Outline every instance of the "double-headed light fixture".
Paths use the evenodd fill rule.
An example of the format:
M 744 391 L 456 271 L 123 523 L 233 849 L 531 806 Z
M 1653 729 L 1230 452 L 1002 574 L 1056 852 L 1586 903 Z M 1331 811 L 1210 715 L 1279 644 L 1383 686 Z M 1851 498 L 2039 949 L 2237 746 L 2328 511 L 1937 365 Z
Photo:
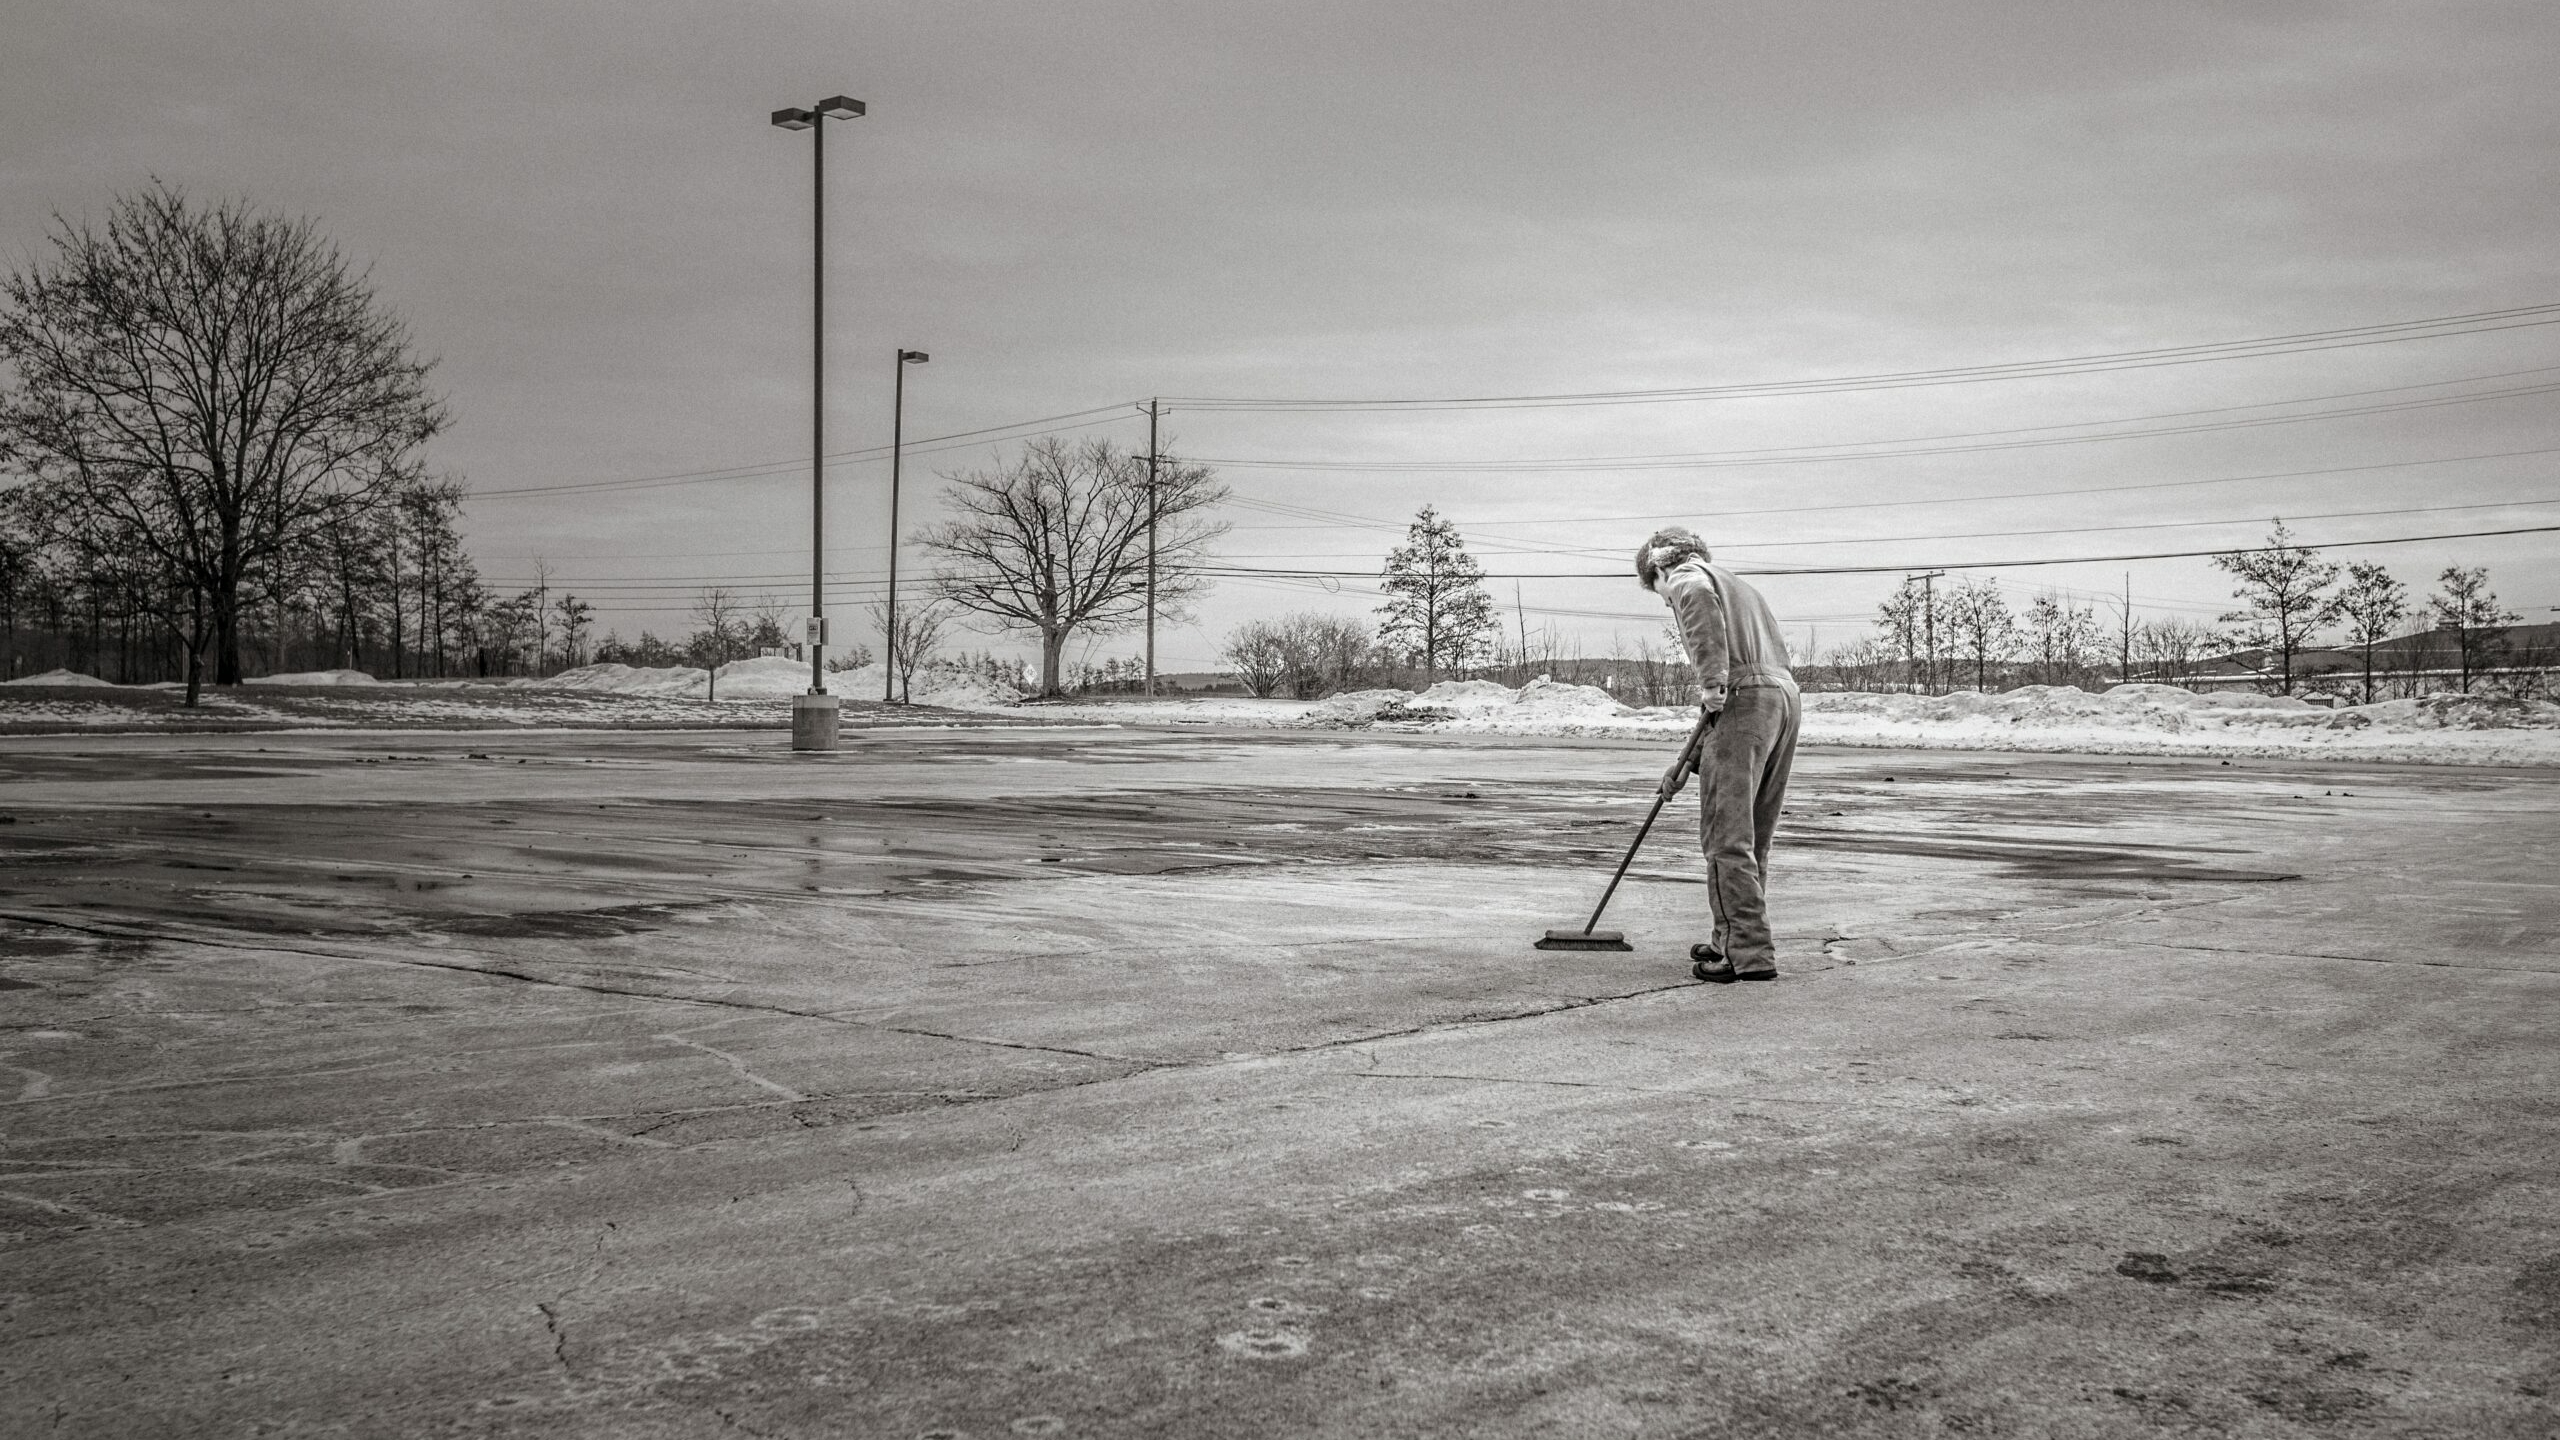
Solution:
M 824 121 L 858 118 L 867 113 L 863 101 L 839 94 L 822 100 L 810 109 L 788 108 L 772 112 L 771 124 L 784 130 L 813 130 L 813 317 L 812 602 L 807 636 L 812 675 L 810 691 L 793 699 L 793 749 L 798 750 L 834 750 L 839 731 L 839 702 L 826 691 L 824 662 L 826 635 L 824 604 L 824 352 Z

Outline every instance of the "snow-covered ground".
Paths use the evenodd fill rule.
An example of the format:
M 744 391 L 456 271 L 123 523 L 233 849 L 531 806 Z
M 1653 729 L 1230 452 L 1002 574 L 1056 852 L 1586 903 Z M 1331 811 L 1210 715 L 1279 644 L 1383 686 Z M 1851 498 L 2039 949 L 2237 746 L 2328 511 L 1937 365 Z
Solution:
M 2560 765 L 2560 704 L 2448 694 L 2331 710 L 2291 697 L 2191 692 L 2172 686 L 2135 683 L 2095 694 L 2068 687 L 2032 686 L 1997 694 L 1916 695 L 1822 692 L 1805 695 L 1804 742 L 1865 747 L 2270 757 L 2287 756 L 2447 764 Z M 1038 706 L 1042 714 L 1128 724 L 1186 724 L 1527 735 L 1682 735 L 1695 720 L 1686 707 L 1629 708 L 1601 689 L 1538 680 L 1516 690 L 1490 681 L 1443 682 L 1420 694 L 1394 690 L 1362 691 L 1313 702 L 1224 697 Z
M 2135 684 L 2097 693 L 2036 685 L 1998 694 L 1810 693 L 1804 697 L 1803 739 L 1807 744 L 1890 748 L 2318 758 L 2472 765 L 2560 765 L 2560 704 L 2447 694 L 2331 710 L 2296 699 Z M 170 687 L 121 687 L 61 670 L 23 679 L 0 702 L 0 727 L 15 731 L 185 727 L 461 728 L 571 726 L 725 726 L 781 723 L 785 701 L 808 688 L 804 663 L 768 656 L 721 667 L 716 702 L 706 701 L 704 670 L 597 665 L 542 679 L 381 682 L 352 669 L 272 677 L 258 702 L 210 689 L 197 711 L 178 709 Z M 1448 734 L 1679 737 L 1695 720 L 1686 707 L 1630 708 L 1598 688 L 1538 680 L 1516 689 L 1486 680 L 1443 682 L 1424 692 L 1370 689 L 1314 702 L 1230 696 L 1021 704 L 1011 691 L 973 676 L 919 675 L 914 698 L 923 705 L 1055 722 L 1388 731 Z M 830 675 L 829 689 L 851 701 L 876 702 L 884 676 L 877 665 Z M 297 695 L 285 687 L 312 687 L 329 693 Z
M 562 689 L 667 698 L 704 699 L 709 685 L 705 669 L 694 667 L 639 668 L 618 664 L 597 664 L 542 679 L 508 682 L 532 688 Z M 809 689 L 810 673 L 808 662 L 782 657 L 759 657 L 725 664 L 717 672 L 716 699 L 721 702 L 786 700 Z M 931 670 L 914 677 L 913 702 L 950 708 L 984 709 L 1012 705 L 1015 694 L 975 677 Z M 875 699 L 884 694 L 884 667 L 876 664 L 829 674 L 829 692 L 852 698 Z
M 285 673 L 246 679 L 246 684 L 289 686 L 369 686 L 381 683 L 372 675 L 361 670 L 342 668 L 316 671 Z

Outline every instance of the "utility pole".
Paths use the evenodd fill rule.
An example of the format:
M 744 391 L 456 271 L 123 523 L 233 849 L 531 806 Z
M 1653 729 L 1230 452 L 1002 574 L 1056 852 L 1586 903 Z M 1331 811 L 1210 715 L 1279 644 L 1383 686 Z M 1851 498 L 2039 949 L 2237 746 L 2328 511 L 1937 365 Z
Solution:
M 903 443 L 903 378 L 906 365 L 928 362 L 928 353 L 897 346 L 894 366 L 893 409 L 893 431 L 888 573 L 883 642 L 884 703 L 895 702 L 895 688 L 900 671 L 900 641 L 897 626 L 897 571 L 898 567 L 900 472 Z
M 1936 665 L 1937 655 L 1934 631 L 1934 579 L 1943 577 L 1946 573 L 1942 569 L 1922 573 L 1919 577 L 1924 587 L 1924 611 L 1925 693 L 1935 696 L 1936 691 Z
M 1157 538 L 1158 500 L 1157 490 L 1159 458 L 1158 447 L 1160 401 L 1152 398 L 1148 403 L 1149 433 L 1146 494 L 1147 523 L 1145 670 L 1145 692 L 1150 698 L 1156 695 Z
M 1515 578 L 1515 613 L 1520 643 L 1520 672 L 1522 683 L 1526 683 L 1529 663 L 1524 608 L 1520 581 Z
M 2120 683 L 2130 683 L 2130 658 L 2131 654 L 2130 625 L 2130 571 L 2124 574 L 2124 587 L 2121 614 Z

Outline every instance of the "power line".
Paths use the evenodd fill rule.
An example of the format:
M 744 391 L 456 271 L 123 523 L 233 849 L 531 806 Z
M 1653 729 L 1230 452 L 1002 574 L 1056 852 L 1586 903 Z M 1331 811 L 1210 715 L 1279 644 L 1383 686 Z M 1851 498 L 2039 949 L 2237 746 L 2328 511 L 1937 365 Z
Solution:
M 2154 491 L 2264 481 L 2274 481 L 2559 454 L 2560 446 L 2529 449 L 2206 478 L 1952 496 L 1921 496 L 1879 500 L 1712 510 L 1590 516 L 1551 516 L 1469 522 L 1467 528 L 1473 532 L 1500 527 L 1723 519 L 1771 515 L 1795 515 L 1920 506 L 1987 503 Z M 1300 526 L 1242 526 L 1238 529 L 1270 530 L 1328 528 L 1403 529 L 1409 521 L 1376 519 L 1339 512 L 1321 512 L 1248 500 L 1226 502 L 1245 508 L 1286 515 L 1335 517 Z
M 2004 538 L 2103 533 L 2179 528 L 2197 528 L 2256 523 L 2264 517 L 2254 516 L 2233 519 L 2145 522 L 2091 526 L 1832 539 L 1750 542 L 1730 541 L 1730 548 L 1737 551 L 1817 546 L 1983 538 Z M 2530 499 L 2374 510 L 2311 513 L 2292 517 L 2303 520 L 2444 513 L 2490 509 L 2539 507 L 2560 504 L 2560 499 Z
M 1752 542 L 1733 541 L 1726 548 L 1741 551 L 1865 544 L 1929 542 L 1960 539 L 2037 537 L 2256 524 L 2264 517 L 2253 515 L 2215 519 L 2141 522 L 2102 525 L 1887 536 L 1861 536 Z M 760 586 L 781 583 L 793 577 L 776 572 L 756 572 L 744 575 L 707 575 L 672 577 L 549 577 L 552 588 L 579 586 L 594 589 L 666 589 L 720 585 Z M 2465 512 L 2489 509 L 2546 507 L 2560 503 L 2560 498 L 2500 500 L 2449 505 L 2307 513 L 2291 517 L 2300 521 Z M 830 584 L 877 587 L 876 570 L 839 571 L 842 582 L 831 577 Z M 1232 559 L 1346 558 L 1360 552 L 1300 553 L 1293 555 L 1237 556 Z M 1567 549 L 1529 549 L 1514 553 L 1552 555 L 1586 553 Z
M 1842 575 L 1910 572 L 1933 567 L 1954 570 L 2005 568 L 2183 558 L 2268 552 L 2278 547 L 2260 546 L 2105 555 L 1989 560 L 1945 560 L 1922 564 L 1910 563 L 1793 567 L 1734 566 L 1735 573 L 1767 576 Z M 2319 542 L 2296 542 L 2295 548 L 2327 549 L 2560 532 L 2560 524 L 2447 533 Z M 1370 576 L 1371 571 L 1195 566 L 1203 574 L 1278 575 L 1345 578 Z M 1484 572 L 1483 579 L 1628 579 L 1627 571 L 1598 572 Z
M 1330 461 L 1200 457 L 1198 462 L 1227 469 L 1398 474 L 1523 474 L 1755 468 L 1882 459 L 1905 459 L 2188 435 L 2396 413 L 2497 400 L 2533 397 L 2560 392 L 2560 382 L 2287 415 L 2264 416 L 2105 433 L 1939 445 L 1905 441 L 1850 442 L 1846 445 L 1778 447 L 1755 450 L 1616 457 L 1568 457 L 1522 461 Z M 2156 416 L 2061 424 L 1918 439 L 1970 440 L 1979 437 L 2112 425 L 2314 402 L 2316 397 L 2205 411 L 2169 412 Z M 2390 389 L 2405 390 L 2459 382 L 2449 381 Z M 1902 444 L 1900 449 L 1869 448 Z
M 505 498 L 533 495 L 569 495 L 611 490 L 644 489 L 799 474 L 807 460 L 797 459 L 656 475 L 471 491 L 466 499 Z M 1122 418 L 1120 405 L 1116 404 L 990 427 L 921 438 L 905 446 L 906 454 L 933 453 L 972 446 L 956 443 L 986 439 L 1021 439 L 1106 423 Z M 824 456 L 824 463 L 831 467 L 887 459 L 889 446 L 872 446 Z
M 1873 564 L 1784 567 L 1740 565 L 1731 567 L 1741 574 L 1786 576 L 1914 572 L 1926 569 L 1970 570 L 2199 557 L 2269 552 L 2278 546 L 2242 546 L 2195 550 L 2025 559 L 1941 560 L 1923 564 Z M 1299 567 L 1259 567 L 1197 562 L 1167 567 L 1181 572 L 1212 576 L 1368 581 L 1377 578 L 1376 570 L 1333 570 Z M 2296 549 L 2343 548 L 2560 532 L 2559 524 L 2418 535 L 2296 543 Z M 680 590 L 717 584 L 754 586 L 770 583 L 763 576 L 582 582 L 552 578 L 552 589 L 586 588 L 600 592 L 619 590 Z M 1625 571 L 1596 572 L 1484 572 L 1483 579 L 1626 580 Z M 830 589 L 854 590 L 877 587 L 871 580 L 830 580 Z M 2374 511 L 2298 517 L 2308 519 L 2428 512 L 2424 511 Z M 2090 527 L 2089 534 L 2158 526 Z M 1918 537 L 1930 539 L 1987 538 L 1992 534 L 2046 532 L 1989 532 L 1981 536 Z M 2511 504 L 2556 504 L 2560 501 L 2498 502 L 2489 509 Z M 2167 522 L 2171 524 L 2230 524 L 2248 521 Z M 2430 509 L 2468 509 L 2480 507 L 2430 507 Z
M 1170 403 L 1194 409 L 1282 411 L 1359 411 L 1566 407 L 1838 393 L 1986 382 L 2159 367 L 2384 344 L 2560 323 L 2560 303 L 2538 305 L 2238 340 L 1959 367 L 1708 386 L 1561 393 L 1389 399 L 1297 399 L 1270 397 L 1167 397 Z

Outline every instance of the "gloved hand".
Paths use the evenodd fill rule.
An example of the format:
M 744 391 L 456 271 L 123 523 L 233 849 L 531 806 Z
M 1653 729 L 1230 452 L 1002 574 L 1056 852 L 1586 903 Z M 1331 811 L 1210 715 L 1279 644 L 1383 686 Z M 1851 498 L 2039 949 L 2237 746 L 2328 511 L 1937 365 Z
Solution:
M 1665 799 L 1675 795 L 1684 787 L 1688 777 L 1695 772 L 1695 757 L 1691 752 L 1685 751 L 1665 773 L 1658 787 L 1657 794 Z

